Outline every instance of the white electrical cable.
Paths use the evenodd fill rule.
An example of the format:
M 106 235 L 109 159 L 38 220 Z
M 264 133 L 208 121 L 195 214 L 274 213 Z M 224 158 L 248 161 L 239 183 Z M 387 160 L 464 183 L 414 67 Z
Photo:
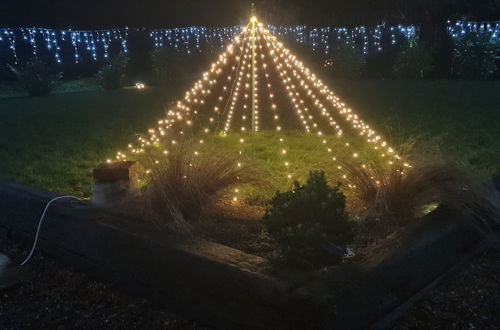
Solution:
M 22 266 L 26 264 L 31 258 L 36 248 L 42 223 L 42 222 L 49 207 L 52 203 L 58 200 L 68 198 L 80 200 L 80 198 L 73 196 L 59 196 L 52 199 L 47 203 L 39 221 L 37 229 L 32 248 L 29 254 L 25 260 L 20 264 Z

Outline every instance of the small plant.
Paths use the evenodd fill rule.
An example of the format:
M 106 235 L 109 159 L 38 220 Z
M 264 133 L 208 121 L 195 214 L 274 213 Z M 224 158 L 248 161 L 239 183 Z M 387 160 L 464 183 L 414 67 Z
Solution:
M 276 245 L 280 249 L 283 260 L 289 264 L 306 268 L 312 268 L 339 262 L 343 254 L 343 247 L 353 239 L 353 222 L 349 221 L 345 208 L 345 197 L 340 191 L 338 185 L 334 187 L 329 186 L 324 171 L 311 171 L 307 183 L 303 185 L 295 181 L 291 190 L 284 192 L 277 192 L 267 208 L 264 219 L 265 227 Z
M 483 36 L 479 36 L 471 33 L 465 36 L 457 41 L 453 52 L 454 62 L 453 68 L 455 73 L 462 79 L 487 79 L 494 75 L 497 70 L 495 59 L 495 51 L 488 38 Z
M 143 189 L 142 201 L 148 214 L 157 224 L 164 225 L 178 232 L 189 232 L 191 223 L 200 219 L 212 202 L 223 195 L 231 187 L 257 181 L 255 170 L 249 165 L 237 166 L 239 160 L 230 154 L 215 150 L 196 151 L 194 144 L 187 141 L 181 141 L 170 147 L 167 156 L 162 153 L 161 162 L 152 152 L 140 161 L 143 167 L 149 169 L 146 183 Z
M 123 78 L 125 77 L 125 72 L 129 59 L 124 53 L 121 53 L 111 59 L 108 64 L 104 65 L 97 74 L 97 78 L 100 86 L 106 90 L 110 90 L 117 89 L 122 87 Z
M 18 80 L 22 87 L 24 89 L 32 96 L 44 96 L 50 94 L 51 90 L 53 89 L 54 85 L 55 76 L 52 75 L 49 70 L 45 63 L 38 59 L 34 58 L 30 60 L 19 70 L 9 65 L 10 70 L 17 76 Z
M 168 83 L 173 81 L 179 78 L 179 75 L 185 67 L 182 64 L 184 60 L 185 56 L 181 52 L 172 50 L 169 48 L 158 48 L 153 51 L 151 56 L 153 68 L 156 77 L 160 83 Z
M 333 57 L 326 67 L 330 70 L 335 77 L 344 78 L 356 78 L 361 76 L 362 70 L 366 64 L 366 60 L 364 56 L 361 51 L 354 47 L 347 45 L 339 45 L 333 49 Z
M 394 72 L 399 78 L 412 79 L 422 79 L 426 78 L 433 68 L 432 63 L 432 57 L 430 49 L 423 43 L 412 39 L 403 50 L 398 53 L 393 68 Z

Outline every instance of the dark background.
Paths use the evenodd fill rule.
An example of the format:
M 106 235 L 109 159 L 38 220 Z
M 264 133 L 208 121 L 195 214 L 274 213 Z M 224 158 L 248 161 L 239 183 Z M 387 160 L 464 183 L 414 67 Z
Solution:
M 385 22 L 389 25 L 402 24 L 414 24 L 418 26 L 420 40 L 429 45 L 433 53 L 434 72 L 431 78 L 450 78 L 453 44 L 446 29 L 446 20 L 500 20 L 500 0 L 255 0 L 258 17 L 266 23 L 278 25 L 304 25 L 314 26 L 349 27 L 362 25 L 371 26 Z M 132 28 L 168 28 L 194 25 L 203 26 L 231 26 L 247 23 L 250 12 L 250 0 L 178 0 L 89 0 L 83 1 L 61 0 L 0 0 L 0 27 L 34 27 L 88 29 L 102 29 L 128 26 Z M 43 47 L 39 48 L 39 57 L 55 72 L 64 72 L 64 79 L 92 76 L 104 62 L 84 59 L 77 65 L 70 59 L 75 50 L 69 42 L 62 46 L 61 53 L 66 60 L 56 65 L 53 56 Z M 151 71 L 151 54 L 153 44 L 146 31 L 131 29 L 128 40 L 130 62 L 127 70 L 129 74 L 138 75 Z M 384 47 L 390 51 L 368 55 L 364 77 L 392 78 L 392 67 L 398 48 Z M 17 50 L 21 65 L 31 57 L 31 45 L 19 42 Z M 307 50 L 295 49 L 311 63 L 318 62 L 320 66 L 326 58 L 320 54 L 309 54 Z M 0 67 L 0 81 L 14 81 L 15 77 L 6 65 Z M 11 49 L 4 47 L 0 50 L 0 63 L 12 63 Z M 205 63 L 210 54 L 189 55 L 191 61 Z M 119 45 L 114 44 L 110 50 L 113 55 L 120 51 Z M 183 66 L 198 69 L 197 64 Z
M 135 27 L 164 28 L 194 25 L 217 26 L 227 26 L 239 24 L 247 20 L 251 0 L 177 0 L 87 0 L 83 1 L 61 0 L 0 0 L 0 27 L 36 27 L 90 29 L 130 26 Z M 259 17 L 272 24 L 297 24 L 338 26 L 371 25 L 384 21 L 390 24 L 401 23 L 423 24 L 428 23 L 441 23 L 447 19 L 495 20 L 500 19 L 500 0 L 255 0 Z

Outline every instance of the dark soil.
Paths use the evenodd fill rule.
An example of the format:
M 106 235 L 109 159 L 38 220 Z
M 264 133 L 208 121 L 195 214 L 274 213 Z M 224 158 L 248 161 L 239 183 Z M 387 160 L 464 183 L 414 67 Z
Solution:
M 387 240 L 392 235 L 396 236 L 399 231 L 403 229 L 402 225 L 388 219 L 376 218 L 372 219 L 366 219 L 357 223 L 356 233 L 353 243 L 348 247 L 352 249 L 356 256 L 356 260 L 369 259 L 374 252 L 380 248 L 381 243 Z M 397 246 L 393 246 L 392 248 L 397 248 Z
M 265 211 L 262 206 L 249 205 L 243 202 L 224 201 L 220 201 L 210 210 L 206 219 L 197 224 L 196 231 L 205 238 L 218 243 L 229 246 L 247 253 L 257 255 L 266 258 L 270 258 L 276 255 L 276 251 L 271 242 L 271 240 L 265 231 L 262 219 Z
M 223 200 L 217 202 L 209 211 L 207 217 L 196 225 L 196 232 L 207 239 L 212 241 L 238 249 L 247 253 L 256 255 L 270 259 L 276 259 L 278 253 L 276 249 L 272 244 L 271 239 L 264 229 L 263 217 L 265 213 L 264 207 L 257 205 L 250 205 L 242 201 L 235 202 L 228 200 Z M 358 223 L 357 228 L 357 233 L 354 242 L 348 246 L 359 256 L 369 256 L 372 248 L 384 241 L 387 237 L 401 229 L 402 225 L 392 221 L 381 219 L 368 219 Z

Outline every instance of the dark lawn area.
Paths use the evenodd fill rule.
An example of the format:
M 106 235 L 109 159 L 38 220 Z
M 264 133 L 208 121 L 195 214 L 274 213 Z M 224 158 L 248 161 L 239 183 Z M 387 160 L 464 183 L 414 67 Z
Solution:
M 23 98 L 0 100 L 0 178 L 10 179 L 57 192 L 74 194 L 78 196 L 90 196 L 92 170 L 96 165 L 113 156 L 119 150 L 135 139 L 133 134 L 142 132 L 151 125 L 162 115 L 168 103 L 175 95 L 170 93 L 168 88 L 155 88 L 142 91 L 130 90 L 123 90 L 107 92 L 99 91 L 60 94 L 41 98 Z
M 41 98 L 20 97 L 0 100 L 0 179 L 10 179 L 57 192 L 85 196 L 90 196 L 92 169 L 99 163 L 114 156 L 116 152 L 135 140 L 134 134 L 143 132 L 154 125 L 163 114 L 169 103 L 181 96 L 185 86 L 152 87 L 142 91 L 127 89 L 109 92 L 95 91 L 59 94 Z M 470 167 L 475 172 L 488 178 L 500 172 L 500 149 L 497 142 L 500 138 L 500 83 L 496 82 L 352 80 L 354 81 L 332 81 L 329 86 L 374 128 L 396 143 L 412 136 L 428 143 L 422 152 L 431 152 L 436 146 L 452 161 Z
M 331 87 L 350 105 L 361 114 L 366 121 L 388 138 L 396 142 L 411 138 L 430 143 L 421 152 L 431 152 L 432 147 L 438 147 L 452 162 L 469 167 L 477 173 L 487 177 L 500 173 L 500 82 L 462 81 L 408 81 L 386 80 L 366 80 L 364 81 L 350 81 L 332 82 Z

